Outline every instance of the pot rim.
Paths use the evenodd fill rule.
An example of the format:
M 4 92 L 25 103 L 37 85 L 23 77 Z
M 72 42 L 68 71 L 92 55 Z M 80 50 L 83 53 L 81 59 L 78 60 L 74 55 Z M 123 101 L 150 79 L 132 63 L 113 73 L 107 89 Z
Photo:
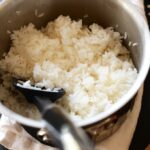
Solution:
M 120 1 L 118 0 L 118 1 L 123 8 L 132 15 L 133 20 L 135 21 L 141 31 L 143 40 L 143 49 L 145 49 L 145 52 L 143 56 L 144 59 L 142 65 L 141 64 L 141 69 L 139 73 L 135 82 L 128 92 L 121 98 L 110 108 L 106 111 L 102 112 L 96 116 L 89 118 L 83 121 L 78 122 L 74 122 L 77 126 L 81 126 L 83 127 L 101 121 L 101 120 L 106 118 L 120 109 L 130 101 L 131 99 L 136 93 L 144 81 L 148 72 L 150 64 L 150 50 L 149 52 L 150 45 L 149 40 L 150 42 L 150 36 L 148 26 L 146 20 L 139 11 L 131 2 L 125 1 Z M 20 115 L 14 112 L 6 107 L 0 103 L 0 111 L 5 115 L 15 120 L 20 123 L 25 125 L 30 126 L 37 128 L 42 128 L 45 126 L 45 122 L 42 120 L 34 120 Z

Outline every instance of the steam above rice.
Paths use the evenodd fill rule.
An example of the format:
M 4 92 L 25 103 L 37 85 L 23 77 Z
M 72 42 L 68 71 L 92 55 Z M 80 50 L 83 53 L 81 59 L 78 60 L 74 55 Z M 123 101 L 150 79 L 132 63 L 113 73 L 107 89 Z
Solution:
M 15 91 L 11 85 L 11 75 L 21 78 L 34 81 L 39 86 L 44 86 L 48 88 L 60 87 L 65 88 L 66 94 L 57 104 L 61 106 L 68 112 L 73 119 L 78 120 L 86 119 L 107 110 L 123 96 L 130 88 L 136 79 L 137 75 L 137 71 L 132 62 L 129 51 L 122 45 L 121 35 L 113 30 L 112 28 L 103 28 L 97 24 L 93 24 L 89 26 L 85 26 L 82 24 L 82 20 L 76 21 L 69 19 L 71 17 L 59 16 L 56 20 L 49 22 L 46 27 L 40 30 L 36 29 L 33 24 L 22 27 L 19 31 L 14 31 L 11 37 L 12 41 L 12 45 L 8 54 L 0 62 L 0 67 L 5 73 L 1 76 L 2 82 L 0 89 L 0 99 L 2 99 L 5 105 L 10 108 L 19 113 L 32 118 L 39 118 L 39 113 L 35 107 L 27 102 L 21 94 Z

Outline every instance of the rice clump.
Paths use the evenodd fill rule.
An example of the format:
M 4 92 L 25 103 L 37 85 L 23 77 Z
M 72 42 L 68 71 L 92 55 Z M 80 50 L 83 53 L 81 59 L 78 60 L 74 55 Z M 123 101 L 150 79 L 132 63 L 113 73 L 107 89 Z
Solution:
M 122 45 L 121 35 L 110 27 L 105 29 L 97 24 L 93 24 L 89 26 L 82 25 L 82 20 L 74 21 L 68 16 L 59 16 L 58 18 L 48 23 L 46 27 L 39 30 L 32 24 L 23 27 L 19 30 L 15 31 L 11 34 L 12 45 L 9 51 L 4 58 L 0 61 L 0 68 L 3 72 L 1 75 L 0 98 L 4 104 L 11 109 L 25 116 L 37 119 L 40 117 L 38 110 L 32 105 L 27 102 L 22 95 L 12 88 L 12 76 L 33 81 L 39 86 L 44 86 L 47 88 L 61 87 L 65 89 L 66 95 L 60 100 L 57 103 L 69 113 L 73 120 L 83 120 L 98 115 L 98 114 L 107 110 L 123 96 L 129 90 L 136 79 L 137 75 L 137 71 L 133 64 L 130 54 L 126 47 Z

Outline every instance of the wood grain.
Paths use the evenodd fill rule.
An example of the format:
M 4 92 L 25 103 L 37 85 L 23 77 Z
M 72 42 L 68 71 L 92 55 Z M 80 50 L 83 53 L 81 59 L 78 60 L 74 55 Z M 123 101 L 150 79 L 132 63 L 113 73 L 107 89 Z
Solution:
M 148 145 L 148 147 L 144 150 L 150 150 L 150 145 Z

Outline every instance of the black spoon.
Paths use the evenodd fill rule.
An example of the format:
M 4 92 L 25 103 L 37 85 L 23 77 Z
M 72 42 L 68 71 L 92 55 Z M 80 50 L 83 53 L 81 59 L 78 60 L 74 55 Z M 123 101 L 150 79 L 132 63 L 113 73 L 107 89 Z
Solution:
M 13 83 L 16 89 L 20 91 L 26 98 L 28 101 L 35 104 L 41 113 L 42 117 L 45 122 L 45 128 L 47 128 L 48 132 L 53 136 L 56 144 L 60 149 L 65 150 L 93 150 L 93 145 L 85 133 L 79 128 L 75 127 L 75 126 L 61 108 L 55 104 L 53 103 L 56 101 L 64 95 L 65 93 L 64 89 L 60 88 L 55 88 L 51 90 L 49 90 L 45 88 L 41 88 L 34 86 L 34 84 L 29 87 L 24 86 L 25 82 L 20 80 L 14 79 Z

